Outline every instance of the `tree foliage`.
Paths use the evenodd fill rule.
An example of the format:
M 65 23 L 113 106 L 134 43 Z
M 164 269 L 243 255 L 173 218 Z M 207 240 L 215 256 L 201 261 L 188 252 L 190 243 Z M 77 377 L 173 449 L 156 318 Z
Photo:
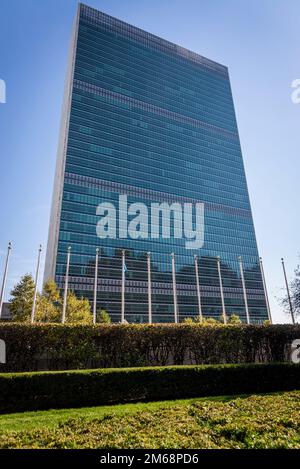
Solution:
M 36 322 L 51 323 L 56 323 L 61 322 L 62 315 L 63 299 L 57 286 L 54 280 L 50 279 L 44 285 L 42 293 L 37 294 L 35 317 Z M 19 283 L 11 290 L 10 310 L 12 314 L 12 320 L 15 322 L 30 322 L 32 309 L 35 284 L 31 274 L 26 274 L 21 279 Z M 77 298 L 73 292 L 69 291 L 67 299 L 66 318 L 67 323 L 89 324 L 93 321 L 88 300 L 83 298 Z
M 73 292 L 68 292 L 67 302 L 66 319 L 66 323 L 73 323 L 88 324 L 92 323 L 92 317 L 90 309 L 90 305 L 88 299 L 84 298 L 77 298 Z
M 242 322 L 239 316 L 240 315 L 235 314 L 231 314 L 231 315 L 228 320 L 228 324 L 241 324 Z
M 109 314 L 106 310 L 102 309 L 101 308 L 98 312 L 97 310 L 97 322 L 102 323 L 111 323 L 111 319 Z
M 11 296 L 9 308 L 11 312 L 12 316 L 12 320 L 15 322 L 23 322 L 30 321 L 31 314 L 33 302 L 35 283 L 31 274 L 27 273 L 21 279 L 15 286 L 11 292 Z
M 223 319 L 222 315 L 218 320 L 214 318 L 209 317 L 205 317 L 201 318 L 200 316 L 197 316 L 193 318 L 192 317 L 188 317 L 183 320 L 184 323 L 189 324 L 194 324 L 192 323 L 207 325 L 224 325 Z M 227 316 L 227 324 L 242 324 L 242 322 L 238 314 L 233 314 L 228 318 Z
M 37 302 L 36 313 L 35 317 L 37 322 L 44 322 L 48 323 L 55 322 L 60 322 L 62 315 L 62 303 L 59 290 L 54 280 L 50 279 L 51 280 L 46 281 L 43 288 L 43 293 L 38 295 Z

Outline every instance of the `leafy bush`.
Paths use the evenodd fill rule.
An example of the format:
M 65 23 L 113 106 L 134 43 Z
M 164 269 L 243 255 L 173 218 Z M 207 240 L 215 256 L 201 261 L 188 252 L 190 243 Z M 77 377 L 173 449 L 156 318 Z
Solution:
M 290 364 L 249 364 L 247 365 L 213 365 L 170 367 L 158 367 L 55 372 L 18 373 L 0 375 L 0 413 L 53 408 L 62 408 L 94 406 L 112 403 L 173 399 L 207 396 L 294 390 L 300 388 L 300 365 Z
M 0 338 L 6 342 L 7 356 L 7 364 L 0 364 L 0 371 L 5 372 L 47 370 L 60 370 L 84 368 L 106 368 L 136 366 L 157 366 L 191 364 L 241 363 L 262 363 L 290 361 L 292 341 L 300 337 L 300 326 L 284 325 L 260 326 L 208 324 L 136 325 L 99 324 L 95 325 L 42 324 L 1 323 L 0 328 Z
M 240 315 L 233 314 L 229 317 L 228 322 L 228 324 L 241 324 L 242 322 L 239 316 Z
M 107 324 L 111 323 L 111 319 L 109 314 L 106 310 L 102 309 L 98 311 L 97 312 L 97 322 L 101 323 L 105 323 Z

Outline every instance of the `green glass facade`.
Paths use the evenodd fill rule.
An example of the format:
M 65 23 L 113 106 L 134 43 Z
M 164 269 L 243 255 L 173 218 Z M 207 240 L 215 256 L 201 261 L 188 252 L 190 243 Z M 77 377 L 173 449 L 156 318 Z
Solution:
M 54 276 L 60 287 L 64 285 L 67 246 L 72 246 L 69 286 L 80 296 L 88 297 L 92 303 L 96 247 L 100 249 L 97 304 L 108 311 L 114 321 L 119 321 L 121 312 L 121 250 L 126 249 L 126 319 L 130 322 L 147 322 L 148 309 L 146 252 L 151 252 L 153 321 L 158 322 L 173 322 L 173 296 L 170 252 L 175 252 L 178 307 L 180 319 L 198 314 L 194 261 L 194 254 L 199 255 L 199 273 L 202 307 L 205 316 L 220 317 L 222 309 L 216 257 L 220 255 L 226 314 L 237 313 L 245 321 L 245 306 L 238 257 L 242 255 L 250 318 L 252 322 L 260 322 L 268 318 L 253 222 L 229 78 L 227 68 L 203 57 L 86 6 L 80 4 L 75 27 L 70 62 L 57 171 L 45 277 Z M 112 202 L 117 208 L 119 194 L 127 194 L 128 203 L 142 202 L 149 206 L 151 202 L 204 203 L 205 222 L 204 246 L 197 250 L 186 249 L 184 238 L 98 239 L 96 232 L 98 217 L 95 210 L 100 202 Z

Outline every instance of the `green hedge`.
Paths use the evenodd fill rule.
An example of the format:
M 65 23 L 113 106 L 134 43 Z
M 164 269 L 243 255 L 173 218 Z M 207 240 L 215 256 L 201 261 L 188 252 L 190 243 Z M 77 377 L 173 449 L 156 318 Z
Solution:
M 98 325 L 94 326 L 72 325 L 35 325 L 15 323 L 0 323 L 0 338 L 6 342 L 7 352 L 7 364 L 0 364 L 0 371 L 4 372 L 104 368 L 110 368 L 140 366 L 157 366 L 191 364 L 244 363 L 255 363 L 288 362 L 290 358 L 292 341 L 300 337 L 300 326 L 286 325 L 259 326 L 251 325 L 204 326 L 195 324 L 162 325 Z
M 127 402 L 187 398 L 204 396 L 270 392 L 300 389 L 300 366 L 292 364 L 249 364 L 247 365 L 213 365 L 170 367 L 157 367 L 54 372 L 45 372 L 4 374 L 0 375 L 0 413 L 10 412 L 55 408 L 65 408 L 91 406 Z

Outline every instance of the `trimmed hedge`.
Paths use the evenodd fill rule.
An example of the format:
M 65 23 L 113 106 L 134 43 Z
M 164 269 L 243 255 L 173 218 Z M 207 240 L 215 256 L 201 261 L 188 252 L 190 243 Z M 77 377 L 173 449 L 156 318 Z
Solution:
M 249 364 L 247 365 L 209 365 L 195 366 L 138 368 L 53 372 L 18 373 L 0 375 L 0 409 L 1 413 L 54 408 L 65 408 L 91 406 L 129 402 L 186 398 L 205 396 L 286 391 L 300 389 L 300 366 L 293 364 Z
M 250 325 L 204 326 L 195 324 L 117 325 L 84 325 L 40 324 L 0 323 L 0 338 L 6 342 L 7 354 L 6 364 L 0 364 L 0 371 L 5 372 L 105 368 L 140 366 L 158 366 L 192 364 L 290 362 L 291 342 L 300 337 L 300 325 L 276 325 L 262 326 Z

